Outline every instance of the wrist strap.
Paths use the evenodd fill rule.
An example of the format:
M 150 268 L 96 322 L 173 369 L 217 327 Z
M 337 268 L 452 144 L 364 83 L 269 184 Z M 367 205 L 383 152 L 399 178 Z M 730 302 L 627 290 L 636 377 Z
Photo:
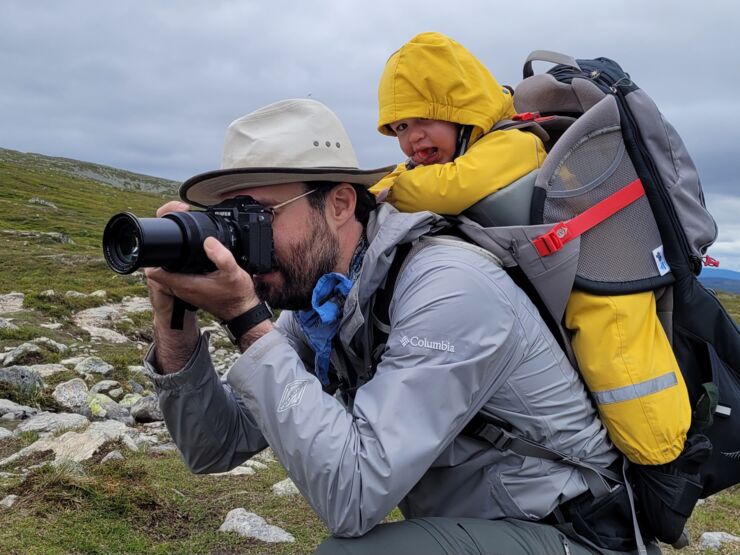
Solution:
M 251 329 L 260 323 L 264 321 L 272 318 L 273 314 L 266 302 L 262 302 L 254 307 L 253 307 L 242 314 L 228 321 L 222 322 L 223 327 L 232 343 L 237 345 L 240 338 Z

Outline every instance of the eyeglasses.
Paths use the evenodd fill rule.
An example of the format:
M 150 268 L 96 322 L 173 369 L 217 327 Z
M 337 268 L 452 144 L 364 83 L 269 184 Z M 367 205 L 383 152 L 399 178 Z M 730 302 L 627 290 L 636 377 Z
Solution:
M 291 203 L 307 196 L 317 191 L 317 189 L 313 189 L 306 192 L 282 202 L 270 207 L 265 207 L 265 210 L 269 212 L 274 216 L 277 210 L 282 208 Z

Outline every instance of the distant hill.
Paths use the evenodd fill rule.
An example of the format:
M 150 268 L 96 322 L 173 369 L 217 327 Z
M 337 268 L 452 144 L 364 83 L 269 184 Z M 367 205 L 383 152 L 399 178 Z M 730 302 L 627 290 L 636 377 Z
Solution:
M 732 293 L 740 293 L 740 272 L 730 270 L 713 268 L 705 268 L 699 277 L 699 279 L 705 286 L 714 290 Z
M 121 189 L 167 195 L 171 197 L 177 197 L 178 182 L 156 177 L 149 176 L 97 164 L 59 157 L 53 157 L 32 153 L 23 153 L 18 151 L 0 148 L 0 162 L 6 162 L 20 165 L 40 171 L 48 171 L 64 174 L 72 177 L 86 179 L 115 187 Z

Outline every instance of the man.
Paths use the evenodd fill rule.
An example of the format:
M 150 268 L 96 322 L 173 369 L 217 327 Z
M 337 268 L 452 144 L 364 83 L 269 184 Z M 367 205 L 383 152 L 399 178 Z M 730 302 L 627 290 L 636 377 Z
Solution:
M 584 541 L 566 525 L 559 528 L 534 521 L 558 522 L 555 517 L 579 504 L 596 511 L 611 494 L 594 499 L 581 468 L 496 448 L 462 431 L 479 411 L 506 422 L 513 432 L 605 469 L 617 458 L 577 376 L 529 300 L 486 251 L 448 237 L 428 237 L 444 223 L 432 213 L 401 214 L 385 204 L 376 209 L 366 189 L 390 169 L 360 171 L 349 139 L 335 114 L 311 99 L 275 103 L 233 122 L 227 133 L 221 170 L 198 175 L 183 184 L 180 195 L 187 203 L 208 206 L 237 195 L 249 195 L 273 213 L 274 272 L 250 277 L 219 242 L 209 237 L 203 247 L 217 269 L 206 275 L 181 275 L 154 269 L 146 270 L 153 305 L 155 342 L 146 359 L 168 427 L 192 471 L 202 473 L 227 471 L 270 445 L 300 491 L 335 536 L 319 546 L 319 553 L 611 553 Z M 174 295 L 226 321 L 242 353 L 223 384 L 215 372 L 193 313 L 186 314 L 182 331 L 170 328 Z M 381 353 L 371 311 L 374 295 L 384 283 L 400 244 L 414 244 L 399 268 L 389 312 L 388 336 Z M 397 504 L 409 521 L 377 526 Z M 262 302 L 284 310 L 273 325 Z M 169 203 L 158 214 L 187 208 L 183 203 Z M 603 508 L 599 520 L 610 521 Z

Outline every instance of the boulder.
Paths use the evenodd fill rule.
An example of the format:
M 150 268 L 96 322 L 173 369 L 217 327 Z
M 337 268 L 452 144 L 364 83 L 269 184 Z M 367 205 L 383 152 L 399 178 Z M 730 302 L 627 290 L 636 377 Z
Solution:
M 130 426 L 134 425 L 134 420 L 127 409 L 121 406 L 108 396 L 100 393 L 93 393 L 88 395 L 84 413 L 92 419 L 97 420 L 103 420 L 105 419 L 118 421 Z
M 38 413 L 38 410 L 32 407 L 18 404 L 6 399 L 0 399 L 0 417 L 9 417 L 6 419 L 19 420 L 23 420 Z
M 64 408 L 70 410 L 76 410 L 86 405 L 88 396 L 88 388 L 84 381 L 80 378 L 74 378 L 74 379 L 58 384 L 52 393 L 52 397 Z
M 75 366 L 74 369 L 77 373 L 84 375 L 85 374 L 94 374 L 109 375 L 113 370 L 115 368 L 98 357 L 86 357 Z
M 288 496 L 299 495 L 300 493 L 296 486 L 290 478 L 285 479 L 273 485 L 272 488 L 273 493 L 278 496 Z
M 46 337 L 40 337 L 33 340 L 32 339 L 32 343 L 40 345 L 53 352 L 59 353 L 63 353 L 67 351 L 68 347 L 63 344 Z
M 699 548 L 704 549 L 717 550 L 729 544 L 736 544 L 740 543 L 740 537 L 724 532 L 706 532 L 701 535 L 699 542 Z
M 17 312 L 23 309 L 24 294 L 20 292 L 11 292 L 7 294 L 0 295 L 0 314 L 5 313 Z
M 0 390 L 6 390 L 23 395 L 32 395 L 44 387 L 43 381 L 37 373 L 24 366 L 12 366 L 5 368 L 0 368 Z
M 0 318 L 0 329 L 13 330 L 18 330 L 19 328 L 14 324 L 13 324 L 11 320 L 3 318 Z
M 36 432 L 40 434 L 46 434 L 65 429 L 73 429 L 87 426 L 90 422 L 84 415 L 69 413 L 58 413 L 42 412 L 24 421 L 15 428 L 14 433 L 18 435 L 24 432 Z
M 51 363 L 47 364 L 40 364 L 32 365 L 28 366 L 29 369 L 39 374 L 43 378 L 47 378 L 52 376 L 61 372 L 65 372 L 69 370 L 66 366 L 58 363 Z
M 0 355 L 3 366 L 8 366 L 20 364 L 38 362 L 43 358 L 43 350 L 35 344 L 26 342 L 16 347 L 3 355 Z
M 146 422 L 163 421 L 164 418 L 159 406 L 156 396 L 149 396 L 142 398 L 133 405 L 130 410 L 131 414 L 136 421 L 144 423 Z
M 90 393 L 101 393 L 106 394 L 113 389 L 119 387 L 119 383 L 114 380 L 102 380 L 93 385 L 90 389 Z
M 295 538 L 292 535 L 278 527 L 268 524 L 263 518 L 256 514 L 248 512 L 243 508 L 238 508 L 230 511 L 218 531 L 225 532 L 232 531 L 242 536 L 254 538 L 262 541 L 271 543 L 288 542 L 295 542 Z

